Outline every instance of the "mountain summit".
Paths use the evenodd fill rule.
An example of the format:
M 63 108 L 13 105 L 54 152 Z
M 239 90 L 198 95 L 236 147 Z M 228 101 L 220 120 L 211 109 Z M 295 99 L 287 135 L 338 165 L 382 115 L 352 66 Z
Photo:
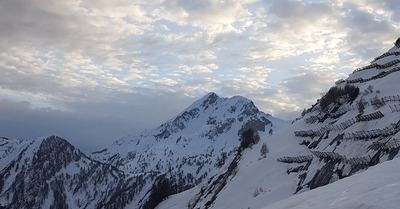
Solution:
M 161 178 L 167 179 L 174 188 L 173 193 L 184 191 L 204 181 L 226 162 L 233 157 L 234 151 L 240 144 L 239 138 L 242 132 L 249 129 L 265 134 L 271 133 L 287 125 L 288 122 L 280 120 L 262 112 L 249 100 L 243 97 L 237 96 L 230 98 L 222 98 L 214 93 L 209 93 L 202 98 L 195 102 L 177 116 L 169 120 L 155 129 L 145 131 L 138 135 L 124 137 L 105 149 L 92 154 L 92 158 L 108 164 L 116 165 L 119 169 L 132 176 L 143 176 L 147 183 L 143 189 L 143 193 L 132 204 L 137 204 L 143 207 L 149 197 L 149 192 Z

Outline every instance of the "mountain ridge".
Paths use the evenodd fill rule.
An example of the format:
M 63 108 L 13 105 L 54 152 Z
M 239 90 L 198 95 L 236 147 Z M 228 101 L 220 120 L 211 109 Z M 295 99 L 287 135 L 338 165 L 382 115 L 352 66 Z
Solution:
M 258 110 L 251 101 L 243 97 L 221 98 L 215 93 L 210 92 L 177 115 L 154 129 L 146 130 L 137 135 L 126 136 L 116 141 L 109 147 L 95 152 L 90 156 L 85 155 L 64 139 L 57 136 L 41 137 L 32 141 L 8 139 L 4 137 L 0 138 L 0 168 L 0 207 L 13 208 L 123 208 L 153 208 L 158 186 L 172 186 L 167 195 L 186 190 L 198 184 L 204 180 L 233 156 L 234 151 L 240 144 L 239 138 L 240 130 L 251 128 L 262 131 L 269 130 L 274 131 L 288 123 L 275 118 Z M 112 153 L 114 147 L 116 152 Z
M 127 204 L 126 201 L 133 198 L 135 191 L 127 188 L 138 187 L 138 179 L 126 178 L 124 174 L 113 166 L 95 161 L 89 158 L 65 140 L 56 136 L 50 136 L 37 139 L 31 142 L 27 146 L 21 145 L 22 151 L 5 168 L 0 171 L 0 206 L 7 208 L 66 208 L 70 207 L 87 208 L 108 208 L 123 207 Z
M 135 136 L 127 136 L 122 138 L 109 147 L 92 154 L 92 158 L 115 165 L 131 175 L 144 175 L 148 180 L 147 190 L 150 191 L 153 186 L 151 182 L 166 174 L 164 177 L 176 187 L 176 192 L 184 191 L 200 183 L 211 175 L 222 165 L 234 156 L 234 151 L 240 144 L 239 137 L 243 131 L 251 128 L 261 133 L 268 134 L 288 124 L 288 122 L 274 118 L 270 115 L 262 112 L 256 107 L 253 102 L 243 97 L 237 96 L 229 98 L 222 98 L 211 92 L 195 102 L 179 114 L 154 129 L 147 130 Z M 136 200 L 137 203 L 142 202 L 143 207 L 143 200 Z

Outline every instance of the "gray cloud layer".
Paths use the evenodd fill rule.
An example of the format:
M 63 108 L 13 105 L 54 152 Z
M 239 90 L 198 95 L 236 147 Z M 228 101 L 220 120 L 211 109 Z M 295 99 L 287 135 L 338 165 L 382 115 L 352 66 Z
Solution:
M 300 111 L 310 105 L 337 80 L 386 50 L 398 36 L 400 17 L 400 6 L 396 0 L 375 1 L 371 0 L 341 0 L 319 1 L 282 0 L 262 1 L 255 0 L 197 1 L 164 0 L 147 2 L 133 0 L 100 1 L 82 0 L 67 1 L 27 0 L 0 1 L 0 93 L 2 117 L 0 134 L 12 137 L 29 138 L 41 135 L 56 134 L 75 139 L 86 151 L 108 143 L 122 135 L 153 127 L 166 120 L 209 91 L 213 91 L 223 96 L 243 95 L 253 100 L 263 110 L 279 117 L 292 118 Z

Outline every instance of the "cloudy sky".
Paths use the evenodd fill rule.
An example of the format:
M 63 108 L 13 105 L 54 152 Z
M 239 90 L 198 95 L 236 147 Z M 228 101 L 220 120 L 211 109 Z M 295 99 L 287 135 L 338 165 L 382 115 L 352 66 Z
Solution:
M 160 0 L 72 0 L 64 1 L 42 0 L 2 0 L 0 4 L 0 136 L 29 139 L 52 134 L 60 135 L 87 152 L 104 147 L 123 135 L 136 133 L 147 128 L 154 128 L 180 112 L 194 101 L 211 91 L 223 97 L 242 95 L 252 100 L 263 111 L 284 119 L 292 119 L 309 106 L 338 79 L 344 78 L 356 68 L 367 64 L 375 57 L 388 50 L 399 35 L 400 19 L 400 5 L 397 0 Z

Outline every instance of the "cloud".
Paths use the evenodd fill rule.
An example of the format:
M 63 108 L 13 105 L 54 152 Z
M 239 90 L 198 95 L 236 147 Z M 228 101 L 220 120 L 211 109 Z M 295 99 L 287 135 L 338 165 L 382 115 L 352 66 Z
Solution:
M 58 102 L 75 100 L 86 101 L 94 100 L 99 101 L 103 100 L 101 94 L 113 91 L 129 91 L 126 87 L 127 84 L 113 75 L 106 69 L 101 66 L 96 65 L 91 61 L 80 56 L 66 53 L 63 58 L 56 58 L 54 54 L 41 54 L 39 51 L 26 49 L 14 48 L 14 49 L 0 55 L 3 61 L 0 65 L 2 69 L 2 76 L 0 76 L 0 88 L 7 89 L 18 92 L 36 95 L 47 95 L 49 100 L 57 100 Z M 29 56 L 30 62 L 20 55 L 24 49 L 24 57 Z M 82 97 L 83 92 L 86 96 Z
M 350 9 L 346 11 L 347 13 L 345 20 L 341 22 L 341 28 L 346 28 L 348 31 L 346 38 L 345 50 L 354 52 L 360 55 L 364 59 L 376 56 L 377 51 L 381 52 L 383 53 L 381 45 L 384 44 L 391 44 L 398 34 L 398 30 L 391 20 L 385 19 L 379 19 L 376 15 L 376 11 L 372 10 L 365 10 L 364 5 L 359 5 L 349 3 Z
M 109 132 L 108 136 L 129 130 L 133 132 L 141 127 L 153 128 L 152 120 L 162 122 L 187 106 L 192 101 L 211 90 L 223 96 L 242 95 L 253 100 L 262 110 L 287 119 L 315 102 L 321 92 L 327 91 L 333 82 L 365 64 L 389 48 L 397 37 L 400 23 L 400 7 L 397 1 L 349 0 L 313 1 L 285 0 L 259 1 L 255 0 L 199 1 L 167 0 L 145 1 L 132 0 L 100 1 L 72 1 L 64 2 L 44 0 L 14 1 L 0 1 L 0 98 L 7 109 L 14 103 L 25 116 L 17 114 L 18 110 L 4 116 L 20 118 L 13 126 L 24 121 L 43 121 L 44 127 L 56 132 L 69 133 L 46 122 L 54 120 L 59 127 L 69 127 L 77 133 L 88 138 L 101 138 L 96 131 L 96 126 L 106 129 L 106 125 L 114 126 L 110 123 L 101 121 L 110 121 L 124 128 Z M 31 122 L 26 134 L 39 135 L 34 130 L 45 130 Z M 79 124 L 90 132 L 85 132 L 70 124 Z M 9 130 L 17 130 L 8 123 Z M 133 129 L 126 128 L 128 123 Z M 25 100 L 29 103 L 17 103 Z M 139 122 L 144 119 L 149 122 Z
M 212 63 L 211 64 L 205 65 L 194 65 L 196 66 L 181 65 L 179 66 L 180 70 L 174 72 L 178 74 L 179 75 L 186 74 L 190 75 L 195 74 L 209 73 L 213 73 L 213 71 L 218 69 L 218 67 L 216 64 Z
M 193 2 L 173 0 L 168 0 L 163 3 L 163 11 L 159 15 L 160 18 L 183 25 L 189 24 L 195 27 L 198 27 L 206 31 L 210 35 L 229 32 L 239 32 L 248 25 L 249 18 L 251 14 L 245 7 L 245 2 L 233 0 L 223 1 L 213 1 L 209 0 L 205 1 L 199 1 Z M 242 23 L 238 26 L 234 26 L 237 22 Z
M 321 72 L 321 65 L 313 65 L 308 67 L 301 67 L 295 70 L 296 74 L 292 77 L 286 80 L 279 85 L 283 87 L 286 95 L 289 97 L 293 104 L 296 104 L 296 109 L 307 108 L 311 104 L 315 103 L 317 99 L 321 97 L 321 93 L 326 92 L 330 86 L 334 85 L 334 82 L 342 78 L 347 77 L 341 73 L 337 73 L 331 70 L 327 69 Z M 314 69 L 317 68 L 317 70 Z
M 354 4 L 358 8 L 361 10 L 374 14 L 374 16 L 378 19 L 385 19 L 389 20 L 398 21 L 400 20 L 400 7 L 397 1 L 395 0 L 376 1 L 372 0 L 337 0 L 335 4 L 342 6 L 346 4 Z
M 123 54 L 123 50 L 119 49 L 116 44 L 116 40 L 126 37 L 133 34 L 140 34 L 151 28 L 148 23 L 138 24 L 131 24 L 126 21 L 110 16 L 100 16 L 96 14 L 97 9 L 89 8 L 85 8 L 85 6 L 73 1 L 65 2 L 55 2 L 46 0 L 24 1 L 17 0 L 9 2 L 0 2 L 0 36 L 3 49 L 26 46 L 39 47 L 45 51 L 52 51 L 56 53 L 79 53 L 83 54 L 92 60 L 103 62 L 101 63 L 113 62 L 114 56 Z

